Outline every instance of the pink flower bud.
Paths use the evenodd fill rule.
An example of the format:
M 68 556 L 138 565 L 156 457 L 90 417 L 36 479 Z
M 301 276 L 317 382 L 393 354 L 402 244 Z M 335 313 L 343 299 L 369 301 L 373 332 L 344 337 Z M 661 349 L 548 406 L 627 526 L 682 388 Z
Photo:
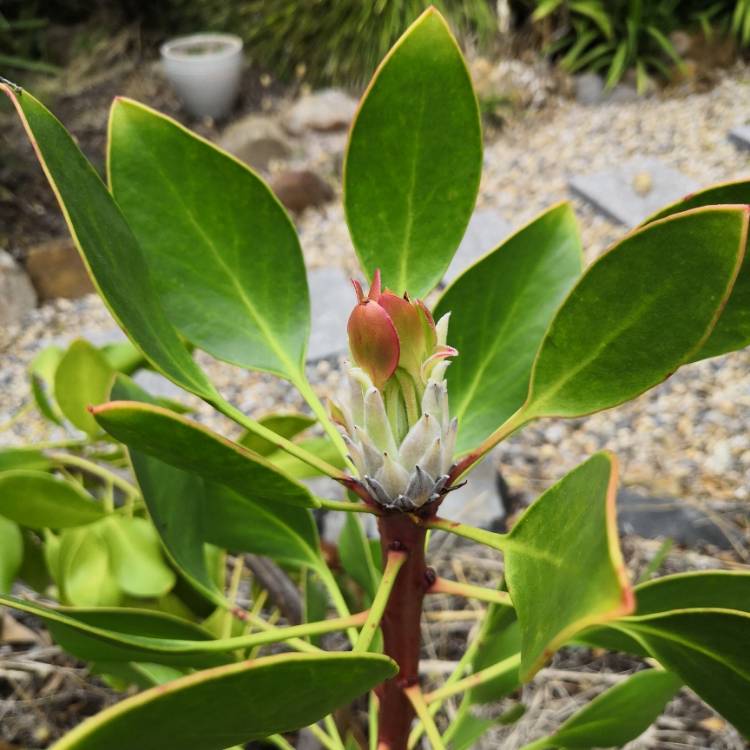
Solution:
M 378 302 L 376 297 L 380 296 L 380 274 L 377 270 L 369 294 L 366 298 L 359 282 L 353 282 L 358 299 L 358 303 L 350 315 L 347 329 L 352 356 L 357 365 L 367 373 L 375 386 L 380 390 L 398 367 L 400 353 L 400 343 L 396 328 L 388 313 Z

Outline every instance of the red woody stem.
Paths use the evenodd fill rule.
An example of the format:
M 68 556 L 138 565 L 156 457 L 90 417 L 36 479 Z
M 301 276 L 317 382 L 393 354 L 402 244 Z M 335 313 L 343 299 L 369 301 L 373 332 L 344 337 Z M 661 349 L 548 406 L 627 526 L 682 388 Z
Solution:
M 417 684 L 421 642 L 420 622 L 424 595 L 433 581 L 434 574 L 425 565 L 425 541 L 426 529 L 415 524 L 407 515 L 399 512 L 380 516 L 378 520 L 384 563 L 389 550 L 404 550 L 408 556 L 398 574 L 381 621 L 385 652 L 400 666 L 398 674 L 378 687 L 376 692 L 380 701 L 378 746 L 390 750 L 407 750 L 407 743 L 414 712 L 411 702 L 404 692 L 405 688 Z

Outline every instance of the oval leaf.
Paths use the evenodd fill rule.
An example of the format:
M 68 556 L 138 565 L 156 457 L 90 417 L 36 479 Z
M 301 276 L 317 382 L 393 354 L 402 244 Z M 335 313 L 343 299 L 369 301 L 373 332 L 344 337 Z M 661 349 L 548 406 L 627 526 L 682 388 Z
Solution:
M 633 398 L 666 378 L 696 352 L 712 329 L 731 290 L 743 256 L 747 234 L 747 210 L 736 207 L 698 209 L 656 222 L 631 234 L 591 265 L 558 311 L 542 343 L 534 367 L 529 397 L 522 413 L 525 419 L 543 416 L 575 417 L 611 407 Z
M 9 592 L 21 568 L 24 548 L 22 534 L 17 524 L 0 515 L 0 595 Z
M 345 209 L 352 240 L 363 268 L 370 278 L 379 267 L 388 286 L 400 295 L 404 290 L 417 297 L 424 296 L 440 281 L 456 250 L 471 216 L 478 188 L 482 161 L 482 139 L 478 108 L 467 67 L 444 19 L 435 9 L 428 9 L 411 25 L 382 62 L 365 93 L 351 131 L 344 169 Z
M 397 672 L 394 663 L 386 657 L 374 654 L 332 653 L 328 654 L 302 654 L 292 653 L 267 657 L 199 672 L 133 696 L 98 714 L 77 727 L 54 746 L 55 750 L 130 750 L 164 750 L 168 748 L 188 747 L 192 750 L 218 750 L 281 732 L 288 732 L 316 722 L 339 706 L 350 702 Z M 242 706 L 237 703 L 237 696 L 242 696 Z
M 78 485 L 43 472 L 18 469 L 0 474 L 0 513 L 23 526 L 39 530 L 46 528 L 60 529 L 88 524 L 103 518 L 104 510 L 89 494 Z
M 65 417 L 76 427 L 94 437 L 102 431 L 87 408 L 92 405 L 99 405 L 107 400 L 114 376 L 114 372 L 105 358 L 98 350 L 85 340 L 80 339 L 73 342 L 62 357 L 55 371 L 54 381 L 56 401 Z
M 176 580 L 175 574 L 165 561 L 163 557 L 158 533 L 150 522 L 143 518 L 109 517 L 103 522 L 102 529 L 103 537 L 108 544 L 112 568 L 119 586 L 125 593 L 135 597 L 150 598 L 158 598 L 171 590 Z
M 159 643 L 168 644 L 173 641 L 201 643 L 212 640 L 211 634 L 200 626 L 168 614 L 155 611 L 106 607 L 86 608 L 52 608 L 11 596 L 0 596 L 0 604 L 31 614 L 44 620 L 56 642 L 76 657 L 86 661 L 105 662 L 124 662 L 139 661 L 200 667 L 215 666 L 233 661 L 230 655 L 219 653 L 172 653 L 158 648 Z
M 245 165 L 163 115 L 133 101 L 120 98 L 112 106 L 110 126 L 109 172 L 112 191 L 142 248 L 168 318 L 187 339 L 218 358 L 245 367 L 264 370 L 292 379 L 301 377 L 310 318 L 307 282 L 300 244 L 293 224 L 267 185 Z
M 747 710 L 747 697 L 750 693 L 750 651 L 748 647 L 748 634 L 750 630 L 750 613 L 718 609 L 687 609 L 630 618 L 617 625 L 627 632 L 634 634 L 663 665 L 680 676 L 689 687 L 733 724 L 745 737 L 750 738 L 750 714 Z
M 621 747 L 641 735 L 659 716 L 667 703 L 678 691 L 682 685 L 680 678 L 671 672 L 649 669 L 637 673 L 628 679 L 605 691 L 566 721 L 554 734 L 528 745 L 524 750 L 548 748 L 576 748 Z
M 313 517 L 307 509 L 279 503 L 274 506 L 259 503 L 228 488 L 214 483 L 205 483 L 202 519 L 203 540 L 225 549 L 264 555 L 286 565 L 318 567 L 324 564 L 319 553 L 318 533 Z
M 125 219 L 98 175 L 63 126 L 45 107 L 26 91 L 1 84 L 0 88 L 11 98 L 25 127 L 42 167 L 57 198 L 72 236 L 102 298 L 122 328 L 160 371 L 183 388 L 208 399 L 217 397 L 216 391 L 192 359 L 165 314 L 150 278 L 142 252 Z
M 57 564 L 57 582 L 61 597 L 65 603 L 84 607 L 115 606 L 122 601 L 122 592 L 114 573 L 108 545 L 101 532 L 101 528 L 97 524 L 85 527 L 65 530 L 61 536 Z
M 230 487 L 258 502 L 274 504 L 282 502 L 307 507 L 316 507 L 316 502 L 307 488 L 283 475 L 264 458 L 194 422 L 161 407 L 135 402 L 110 402 L 93 410 L 97 422 L 111 435 L 127 445 L 181 469 L 198 473 L 204 478 Z
M 456 452 L 461 453 L 476 446 L 514 413 L 526 400 L 534 357 L 554 313 L 581 273 L 583 258 L 577 223 L 570 204 L 561 204 L 543 213 L 466 271 L 444 292 L 435 309 L 436 319 L 450 312 L 449 341 L 459 352 L 447 372 L 452 412 L 460 421 Z
M 615 502 L 617 478 L 615 458 L 600 452 L 575 469 L 544 493 L 523 515 L 509 535 L 505 555 L 507 582 L 521 628 L 522 647 L 521 678 L 527 681 L 556 650 L 576 633 L 591 625 L 607 622 L 632 612 L 634 608 L 633 594 L 627 579 L 617 537 Z
M 715 327 L 700 349 L 691 356 L 691 361 L 696 361 L 740 349 L 750 345 L 750 253 L 746 250 L 744 260 L 730 297 Z M 664 208 L 644 223 L 649 223 L 690 209 L 717 204 L 750 204 L 750 181 L 743 180 L 713 186 L 705 190 L 691 194 L 684 199 Z

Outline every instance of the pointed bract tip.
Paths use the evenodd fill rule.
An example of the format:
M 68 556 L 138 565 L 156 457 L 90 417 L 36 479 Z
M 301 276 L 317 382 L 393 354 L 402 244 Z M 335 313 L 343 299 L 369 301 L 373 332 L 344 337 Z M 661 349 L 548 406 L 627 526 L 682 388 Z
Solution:
M 372 300 L 376 300 L 380 297 L 382 290 L 382 286 L 381 273 L 379 268 L 375 270 L 368 297 Z

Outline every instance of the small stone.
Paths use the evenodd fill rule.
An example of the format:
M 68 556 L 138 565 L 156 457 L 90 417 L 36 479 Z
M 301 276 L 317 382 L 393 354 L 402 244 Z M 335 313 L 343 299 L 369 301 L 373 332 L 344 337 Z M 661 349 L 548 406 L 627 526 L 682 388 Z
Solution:
M 292 146 L 280 125 L 271 117 L 255 114 L 251 114 L 235 122 L 225 129 L 219 141 L 221 147 L 256 170 L 266 170 L 271 161 L 287 159 L 292 155 Z
M 604 81 L 601 76 L 592 72 L 581 74 L 575 77 L 575 93 L 576 99 L 580 104 L 587 105 L 592 105 L 601 103 L 604 97 Z
M 636 174 L 633 179 L 633 188 L 636 194 L 643 197 L 649 194 L 653 187 L 653 180 L 650 174 L 644 171 Z
M 728 137 L 735 145 L 742 149 L 750 149 L 750 125 L 742 125 L 736 127 L 731 130 Z
M 44 242 L 29 248 L 26 257 L 26 268 L 41 301 L 59 298 L 77 299 L 94 291 L 94 286 L 75 246 L 71 239 L 61 238 Z
M 717 474 L 723 474 L 730 470 L 732 463 L 732 453 L 730 443 L 726 440 L 719 440 L 714 445 L 709 456 L 706 461 L 706 468 Z
M 36 295 L 33 287 L 26 274 L 6 251 L 0 249 L 0 327 L 4 328 L 17 323 L 31 310 L 36 306 Z
M 334 193 L 330 185 L 315 173 L 309 170 L 290 170 L 277 173 L 270 178 L 270 187 L 285 207 L 291 211 L 299 213 L 310 207 L 319 207 L 333 199 Z
M 341 89 L 329 88 L 319 90 L 301 98 L 288 110 L 284 119 L 284 126 L 289 132 L 298 135 L 307 130 L 327 132 L 346 129 L 352 121 L 357 108 L 357 101 Z
M 499 476 L 493 455 L 488 455 L 471 471 L 464 486 L 447 494 L 440 507 L 440 515 L 451 520 L 487 529 L 491 529 L 496 523 L 504 518 L 505 513 L 499 492 Z

